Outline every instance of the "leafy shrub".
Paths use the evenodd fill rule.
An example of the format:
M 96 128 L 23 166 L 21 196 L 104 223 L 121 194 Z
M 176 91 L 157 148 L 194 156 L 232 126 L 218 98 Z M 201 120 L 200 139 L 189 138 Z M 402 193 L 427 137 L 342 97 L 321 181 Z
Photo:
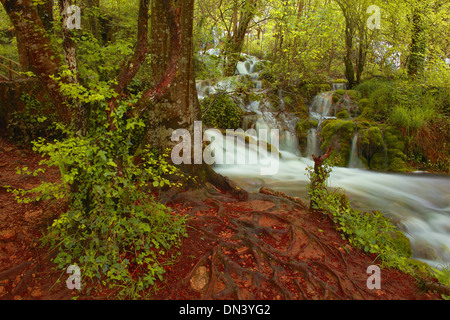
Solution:
M 7 130 L 10 137 L 19 144 L 28 144 L 32 141 L 39 138 L 43 138 L 50 140 L 62 137 L 62 132 L 56 126 L 54 122 L 56 120 L 55 115 L 47 110 L 42 102 L 27 94 L 23 94 L 20 99 L 24 104 L 24 109 L 20 111 L 15 111 L 11 113 L 7 126 Z
M 73 264 L 80 266 L 84 278 L 95 284 L 106 285 L 119 288 L 122 295 L 132 296 L 153 285 L 156 280 L 161 280 L 164 270 L 161 262 L 169 249 L 179 244 L 179 237 L 185 234 L 185 221 L 183 217 L 173 216 L 168 208 L 157 202 L 148 191 L 152 187 L 159 187 L 173 184 L 164 176 L 176 174 L 176 169 L 168 163 L 163 155 L 156 156 L 148 147 L 136 154 L 143 160 L 137 161 L 131 138 L 135 128 L 144 126 L 143 120 L 123 119 L 129 103 L 122 103 L 112 116 L 117 130 L 109 130 L 105 109 L 98 111 L 95 116 L 97 126 L 85 137 L 80 137 L 67 130 L 65 140 L 48 143 L 41 139 L 34 143 L 34 150 L 46 157 L 40 163 L 44 166 L 56 166 L 60 169 L 61 179 L 56 183 L 44 183 L 32 190 L 13 190 L 19 202 L 29 202 L 35 200 L 66 199 L 70 209 L 54 221 L 44 239 L 44 243 L 58 248 L 58 253 L 54 261 L 62 270 Z M 22 173 L 35 174 L 25 168 Z
M 243 117 L 243 113 L 239 106 L 234 102 L 232 98 L 225 93 L 219 93 L 214 95 L 209 96 L 202 100 L 201 105 L 202 112 L 203 118 L 202 117 L 203 122 L 207 125 L 215 128 L 228 129 L 236 129 L 241 126 Z
M 352 245 L 368 253 L 377 254 L 377 259 L 380 259 L 382 264 L 388 267 L 394 267 L 404 272 L 414 275 L 424 274 L 428 274 L 432 271 L 427 265 L 415 263 L 411 258 L 412 252 L 408 238 L 387 218 L 380 211 L 370 212 L 362 212 L 351 207 L 348 199 L 340 189 L 333 191 L 329 191 L 327 187 L 327 180 L 331 172 L 331 167 L 328 161 L 315 172 L 312 167 L 307 168 L 310 181 L 308 188 L 309 199 L 311 200 L 311 209 L 325 213 L 332 219 L 335 224 L 336 229 L 340 232 L 343 238 L 347 238 Z

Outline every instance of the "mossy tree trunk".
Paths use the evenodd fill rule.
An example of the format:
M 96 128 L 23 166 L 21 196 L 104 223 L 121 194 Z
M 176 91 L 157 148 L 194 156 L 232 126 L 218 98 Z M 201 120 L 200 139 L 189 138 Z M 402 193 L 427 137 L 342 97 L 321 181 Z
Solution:
M 225 44 L 224 52 L 227 59 L 224 68 L 224 76 L 230 76 L 234 75 L 236 65 L 239 60 L 242 49 L 244 44 L 245 36 L 248 30 L 249 24 L 255 15 L 256 11 L 257 1 L 255 0 L 245 0 L 244 3 L 244 7 L 241 9 L 239 21 L 235 20 L 234 21 L 233 35 L 229 34 Z M 237 19 L 237 10 L 235 10 L 236 14 L 234 19 Z
M 426 52 L 427 46 L 426 33 L 423 18 L 424 20 L 423 13 L 419 8 L 414 8 L 412 15 L 412 27 L 411 46 L 410 53 L 407 65 L 408 75 L 413 78 L 419 76 L 423 73 L 425 66 Z

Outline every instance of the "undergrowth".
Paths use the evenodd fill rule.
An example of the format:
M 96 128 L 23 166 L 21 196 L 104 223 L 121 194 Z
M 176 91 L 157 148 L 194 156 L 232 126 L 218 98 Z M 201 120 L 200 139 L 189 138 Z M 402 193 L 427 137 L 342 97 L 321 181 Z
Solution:
M 34 142 L 33 150 L 43 155 L 40 168 L 33 172 L 26 168 L 17 169 L 19 174 L 36 175 L 47 167 L 58 167 L 61 175 L 59 182 L 55 183 L 44 182 L 33 190 L 9 190 L 15 193 L 18 201 L 22 202 L 57 199 L 65 199 L 69 206 L 68 211 L 63 213 L 52 223 L 43 239 L 43 243 L 57 249 L 57 254 L 54 261 L 60 270 L 65 270 L 71 265 L 80 266 L 83 285 L 90 284 L 84 288 L 106 288 L 118 289 L 119 297 L 130 298 L 139 298 L 141 293 L 155 286 L 156 281 L 163 279 L 164 269 L 164 261 L 170 263 L 173 257 L 167 252 L 180 244 L 180 238 L 186 234 L 184 217 L 173 214 L 169 208 L 158 202 L 151 193 L 151 187 L 174 186 L 165 176 L 172 175 L 182 175 L 167 160 L 167 155 L 151 153 L 151 147 L 137 148 L 133 143 L 133 136 L 144 124 L 142 120 L 123 117 L 130 105 L 125 102 L 120 104 L 115 114 L 111 114 L 117 130 L 110 130 L 106 112 L 107 105 L 102 103 L 100 110 L 95 111 L 94 120 L 96 124 L 87 136 L 81 137 L 70 130 L 60 127 L 65 133 L 66 139 L 49 143 L 42 138 Z
M 328 163 L 320 167 L 317 174 L 312 167 L 308 167 L 308 175 L 311 182 L 308 188 L 308 192 L 311 203 L 311 209 L 317 211 L 321 212 L 329 216 L 335 224 L 336 228 L 341 234 L 344 239 L 348 239 L 351 245 L 364 251 L 371 254 L 375 254 L 383 267 L 391 267 L 396 268 L 419 279 L 433 277 L 437 277 L 442 284 L 449 285 L 450 273 L 445 270 L 436 270 L 426 264 L 411 258 L 412 254 L 409 239 L 387 218 L 380 211 L 368 212 L 362 212 L 351 207 L 349 200 L 341 189 L 329 190 L 327 187 L 327 180 L 331 171 L 331 165 Z

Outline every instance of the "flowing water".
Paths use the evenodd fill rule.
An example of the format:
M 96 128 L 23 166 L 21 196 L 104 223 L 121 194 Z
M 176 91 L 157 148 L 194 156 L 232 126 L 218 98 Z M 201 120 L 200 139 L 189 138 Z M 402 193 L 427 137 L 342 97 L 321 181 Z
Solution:
M 359 169 L 362 165 L 357 155 L 357 134 L 353 139 L 350 163 L 353 168 L 334 167 L 328 182 L 330 187 L 342 188 L 352 201 L 354 207 L 364 210 L 379 210 L 394 221 L 410 240 L 413 250 L 413 257 L 439 268 L 450 264 L 450 177 L 422 173 L 402 174 L 382 173 Z M 295 124 L 298 119 L 287 113 L 275 114 L 267 102 L 254 101 L 241 107 L 250 115 L 244 118 L 244 130 L 252 128 L 258 130 L 276 128 L 280 130 L 280 157 L 277 175 L 261 175 L 261 170 L 266 164 L 263 160 L 255 164 L 214 165 L 216 171 L 229 177 L 251 192 L 257 192 L 264 186 L 307 199 L 306 188 L 308 184 L 307 167 L 314 165 L 310 157 L 321 152 L 318 139 L 319 133 L 316 129 L 311 129 L 308 138 L 308 147 L 305 155 L 301 154 L 295 134 Z M 332 92 L 320 93 L 313 101 L 310 108 L 311 118 L 320 122 L 328 118 L 333 118 Z M 254 157 L 260 156 L 257 148 L 243 145 L 227 148 L 219 135 L 213 142 L 216 148 L 220 148 L 231 162 L 236 153 L 246 152 Z M 254 57 L 238 64 L 237 75 L 252 75 L 252 79 L 259 85 L 254 89 L 257 94 L 262 92 L 257 75 L 251 68 L 257 62 Z M 204 97 L 205 91 L 214 92 L 214 86 L 210 84 L 206 85 L 203 81 L 197 83 L 197 87 L 202 89 L 199 93 L 199 98 Z M 346 88 L 341 84 L 336 84 L 332 90 Z M 253 137 L 258 140 L 258 133 Z

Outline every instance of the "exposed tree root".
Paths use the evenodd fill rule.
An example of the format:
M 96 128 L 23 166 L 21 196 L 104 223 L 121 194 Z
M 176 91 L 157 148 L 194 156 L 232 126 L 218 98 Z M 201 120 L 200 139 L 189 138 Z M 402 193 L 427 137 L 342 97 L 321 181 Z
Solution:
M 263 194 L 251 195 L 248 201 L 250 210 L 242 212 L 242 207 L 233 212 L 233 205 L 239 204 L 235 199 L 232 203 L 224 194 L 213 196 L 199 192 L 196 199 L 192 193 L 172 198 L 185 201 L 194 200 L 195 205 L 196 218 L 203 227 L 197 230 L 213 242 L 214 246 L 197 260 L 192 270 L 180 285 L 186 284 L 200 266 L 206 267 L 209 271 L 208 285 L 202 290 L 203 299 L 262 299 L 270 297 L 281 299 L 347 299 L 360 298 L 371 294 L 359 284 L 351 279 L 347 273 L 348 266 L 342 252 L 332 245 L 321 240 L 320 236 L 302 227 L 305 210 L 300 210 L 304 205 L 301 199 L 279 198 L 283 195 L 269 189 L 263 190 Z M 211 212 L 212 209 L 217 210 L 214 215 L 203 212 Z M 271 201 L 275 198 L 284 200 L 279 202 Z

